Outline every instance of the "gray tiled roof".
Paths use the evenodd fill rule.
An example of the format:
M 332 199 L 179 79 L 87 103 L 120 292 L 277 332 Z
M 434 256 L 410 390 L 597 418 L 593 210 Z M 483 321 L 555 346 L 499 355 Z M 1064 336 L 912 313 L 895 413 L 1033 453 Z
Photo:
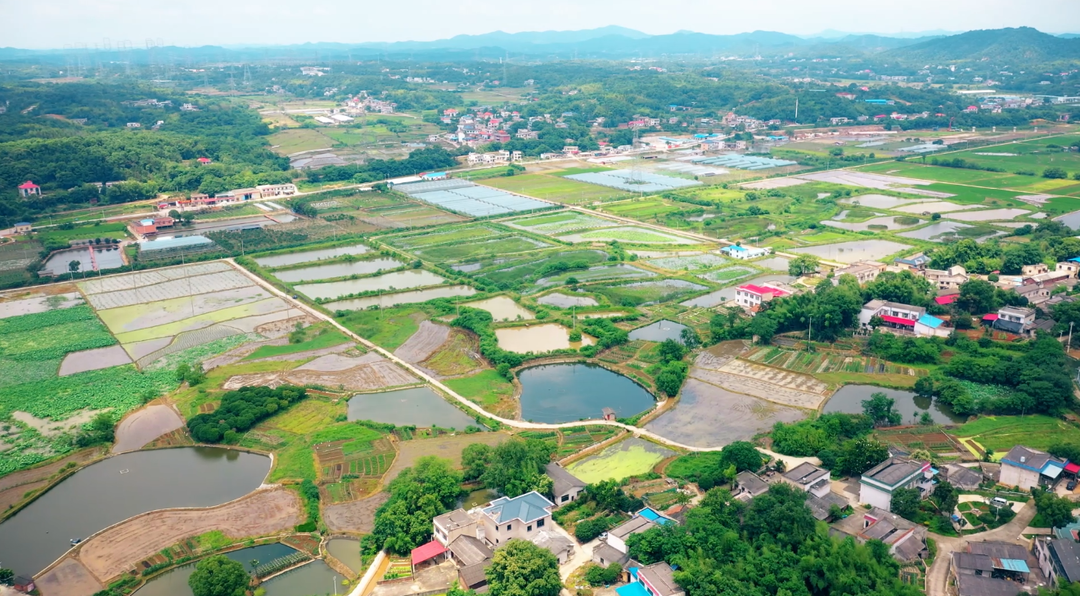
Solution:
M 576 488 L 582 488 L 586 486 L 585 482 L 579 479 L 564 468 L 555 463 L 548 463 L 545 469 L 547 475 L 553 480 L 553 492 L 556 496 L 568 493 Z
M 653 522 L 640 516 L 637 516 L 632 519 L 616 527 L 609 531 L 610 535 L 623 539 L 632 534 L 646 531 L 657 525 Z
M 660 562 L 639 569 L 638 574 L 643 577 L 654 587 L 660 592 L 660 596 L 667 596 L 678 593 L 684 592 L 675 582 L 672 569 L 666 562 Z
M 783 477 L 799 485 L 808 485 L 813 484 L 823 477 L 828 478 L 829 472 L 810 463 L 805 462 L 783 474 Z
M 863 478 L 869 478 L 889 486 L 895 486 L 899 484 L 906 478 L 917 472 L 923 467 L 922 463 L 914 460 L 899 458 L 890 458 L 863 474 Z
M 1011 581 L 976 575 L 961 575 L 958 579 L 958 596 L 1015 596 L 1022 591 L 1022 585 Z
M 761 478 L 749 471 L 744 471 L 737 474 L 736 481 L 739 486 L 753 496 L 756 496 L 767 492 L 769 487 Z
M 1080 543 L 1069 540 L 1063 540 L 1057 539 L 1049 541 L 1049 547 L 1052 555 L 1058 567 L 1061 571 L 1066 581 L 1073 582 L 1080 581 Z
M 456 538 L 449 546 L 449 548 L 455 558 L 459 560 L 463 566 L 473 565 L 484 561 L 492 557 L 493 551 L 482 541 L 472 536 L 462 535 Z

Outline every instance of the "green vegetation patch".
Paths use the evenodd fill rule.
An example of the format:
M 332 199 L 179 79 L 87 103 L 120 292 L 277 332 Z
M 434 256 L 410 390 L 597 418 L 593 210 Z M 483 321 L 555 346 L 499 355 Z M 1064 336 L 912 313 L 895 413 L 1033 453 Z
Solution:
M 424 310 L 416 306 L 400 306 L 386 309 L 355 311 L 351 311 L 338 319 L 339 323 L 361 337 L 390 350 L 396 349 L 417 331 L 420 322 L 428 318 Z
M 293 344 L 291 335 L 289 344 L 278 346 L 261 346 L 245 358 L 245 360 L 252 360 L 322 349 L 352 342 L 352 340 L 336 329 L 323 326 L 316 326 L 303 330 L 302 341 Z
M 116 340 L 87 304 L 73 307 L 14 317 L 0 320 L 0 360 L 27 362 L 62 359 L 67 353 L 115 345 Z
M 1080 428 L 1073 424 L 1056 418 L 1042 415 L 1031 415 L 1027 416 L 984 416 L 960 426 L 949 434 L 962 438 L 971 438 L 984 447 L 1002 455 L 1016 445 L 1023 445 L 1036 449 L 1045 450 L 1056 443 L 1080 444 Z
M 462 396 L 475 402 L 486 410 L 498 414 L 504 413 L 515 405 L 511 403 L 514 391 L 514 386 L 494 370 L 485 370 L 474 375 L 451 379 L 447 379 L 443 381 L 450 389 Z
M 550 244 L 532 238 L 516 237 L 506 237 L 492 240 L 483 240 L 475 242 L 461 242 L 430 247 L 413 251 L 424 258 L 439 262 L 454 261 L 468 258 L 477 259 L 550 248 Z

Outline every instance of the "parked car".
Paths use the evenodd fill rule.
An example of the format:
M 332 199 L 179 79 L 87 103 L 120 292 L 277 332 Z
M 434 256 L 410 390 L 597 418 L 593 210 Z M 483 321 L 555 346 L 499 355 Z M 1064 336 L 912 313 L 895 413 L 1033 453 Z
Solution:
M 1078 481 L 1075 479 L 1073 479 L 1068 482 L 1066 487 L 1068 491 L 1074 491 L 1078 485 Z

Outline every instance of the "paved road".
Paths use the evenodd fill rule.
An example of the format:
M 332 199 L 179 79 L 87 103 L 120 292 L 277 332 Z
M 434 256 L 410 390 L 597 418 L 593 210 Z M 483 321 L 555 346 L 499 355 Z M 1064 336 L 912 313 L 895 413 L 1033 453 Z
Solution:
M 937 555 L 927 574 L 926 583 L 926 590 L 927 596 L 947 596 L 948 572 L 950 566 L 952 553 L 960 551 L 970 542 L 1002 541 L 1011 542 L 1016 540 L 1034 517 L 1036 512 L 1033 501 L 1029 501 L 1011 521 L 999 528 L 982 533 L 959 537 L 948 537 L 935 534 L 929 534 L 937 543 L 938 550 Z

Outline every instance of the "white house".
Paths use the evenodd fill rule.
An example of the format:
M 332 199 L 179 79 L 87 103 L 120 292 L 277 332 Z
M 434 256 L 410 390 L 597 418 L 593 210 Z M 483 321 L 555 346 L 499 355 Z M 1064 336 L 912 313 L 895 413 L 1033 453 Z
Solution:
M 771 254 L 771 248 L 765 247 L 754 247 L 735 245 L 731 245 L 722 248 L 721 252 L 727 256 L 733 258 L 743 260 L 753 259 Z
M 745 309 L 752 310 L 757 309 L 762 303 L 777 298 L 789 296 L 792 292 L 772 284 L 765 283 L 761 285 L 749 284 L 740 285 L 736 289 L 736 302 Z
M 1012 448 L 1001 460 L 999 483 L 1008 486 L 1015 486 L 1024 490 L 1028 490 L 1037 486 L 1054 484 L 1069 464 L 1068 460 L 1062 460 L 1044 452 L 1018 445 Z
M 830 472 L 812 464 L 804 462 L 781 475 L 783 481 L 803 491 L 820 498 L 831 492 Z
M 936 472 L 928 462 L 894 457 L 890 458 L 863 474 L 860 479 L 860 502 L 886 510 L 890 510 L 892 494 L 897 490 L 903 488 L 918 488 L 923 493 L 923 497 L 928 496 L 933 489 L 932 479 Z
M 881 300 L 872 300 L 865 304 L 859 316 L 860 326 L 865 327 L 869 326 L 871 319 L 875 316 L 881 317 L 885 324 L 891 327 L 912 330 L 916 321 L 926 313 L 924 308 Z

